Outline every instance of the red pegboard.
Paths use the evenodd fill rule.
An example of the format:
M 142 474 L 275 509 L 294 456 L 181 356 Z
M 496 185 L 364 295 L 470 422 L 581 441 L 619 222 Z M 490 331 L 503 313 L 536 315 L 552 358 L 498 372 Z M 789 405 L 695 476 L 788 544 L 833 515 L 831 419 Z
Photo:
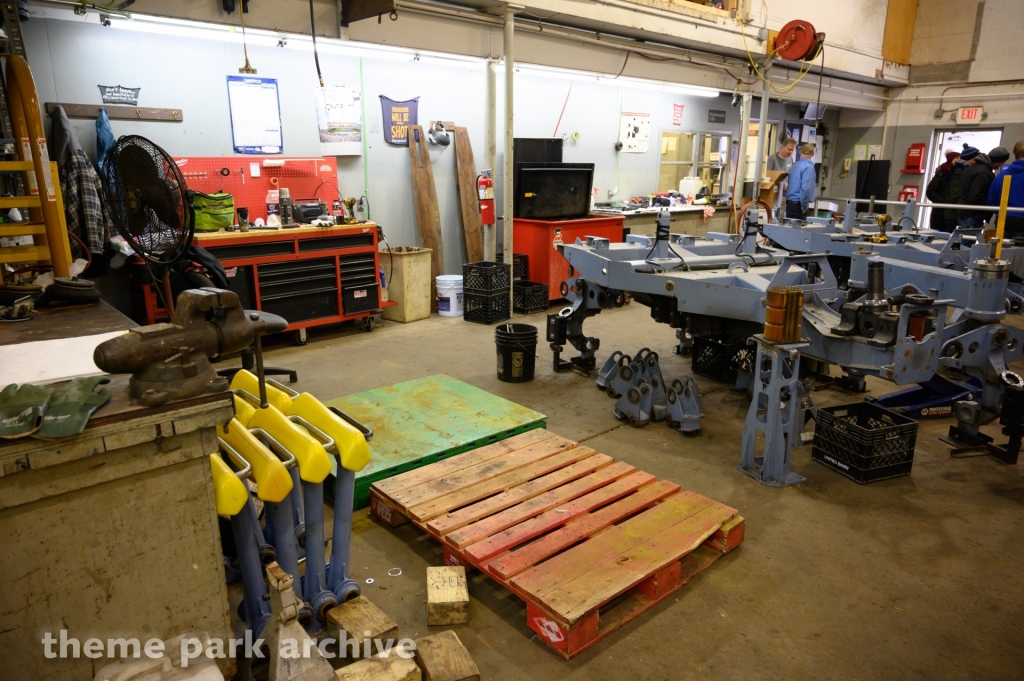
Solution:
M 336 158 L 331 157 L 291 157 L 246 155 L 225 157 L 179 157 L 174 159 L 182 172 L 189 189 L 205 193 L 226 192 L 234 195 L 234 207 L 248 207 L 250 220 L 267 217 L 266 198 L 269 190 L 285 187 L 289 189 L 292 200 L 318 198 L 330 205 L 339 197 Z M 250 164 L 259 164 L 259 177 L 252 177 Z M 264 160 L 275 163 L 284 162 L 284 166 L 264 166 Z M 222 169 L 227 169 L 228 174 L 222 174 Z

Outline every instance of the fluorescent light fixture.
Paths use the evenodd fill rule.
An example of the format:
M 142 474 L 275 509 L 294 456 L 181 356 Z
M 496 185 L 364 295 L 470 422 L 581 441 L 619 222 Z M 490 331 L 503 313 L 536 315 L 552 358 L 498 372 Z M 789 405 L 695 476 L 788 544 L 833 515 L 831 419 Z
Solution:
M 319 53 L 356 57 L 367 57 L 400 62 L 415 62 L 471 68 L 482 67 L 487 63 L 484 58 L 427 51 L 393 46 L 334 39 L 317 36 L 317 46 Z M 134 14 L 128 19 L 111 15 L 110 27 L 113 29 L 242 44 L 242 33 L 240 25 L 219 24 L 148 15 Z M 284 49 L 312 52 L 312 39 L 308 35 L 284 33 L 246 27 L 246 41 L 249 46 L 278 47 L 283 37 L 287 40 Z M 46 18 L 82 21 L 82 17 L 74 15 L 71 11 L 60 8 L 47 7 L 41 15 Z M 96 12 L 89 17 L 95 22 L 100 18 Z
M 612 85 L 701 97 L 716 97 L 721 94 L 719 90 L 710 87 L 688 85 L 679 83 L 624 76 L 615 77 L 600 73 L 570 69 L 558 68 L 539 65 L 517 63 L 515 69 L 519 72 L 525 74 L 556 78 L 564 80 L 589 81 L 608 84 Z
M 319 53 L 355 57 L 365 57 L 405 63 L 416 63 L 465 68 L 483 68 L 487 60 L 479 57 L 427 51 L 401 47 L 328 38 L 317 36 L 317 45 Z M 242 44 L 241 25 L 220 24 L 134 13 L 129 17 L 121 17 L 111 14 L 110 29 L 122 30 Z M 600 73 L 530 64 L 516 63 L 515 67 L 518 72 L 570 80 L 586 80 L 620 86 L 701 97 L 716 97 L 721 94 L 719 90 L 707 87 L 625 76 L 616 78 Z M 246 41 L 249 46 L 278 47 L 282 38 L 286 39 L 285 49 L 312 52 L 312 39 L 308 35 L 284 33 L 246 27 Z M 92 23 L 99 21 L 99 13 L 107 13 L 100 8 L 92 9 L 86 17 L 75 15 L 71 9 L 33 4 L 33 11 L 37 17 Z

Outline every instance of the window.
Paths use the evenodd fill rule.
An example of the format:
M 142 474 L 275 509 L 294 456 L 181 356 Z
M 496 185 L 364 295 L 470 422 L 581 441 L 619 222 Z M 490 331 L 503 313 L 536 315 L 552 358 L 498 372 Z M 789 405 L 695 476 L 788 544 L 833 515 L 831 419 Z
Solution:
M 662 132 L 659 165 L 658 191 L 678 191 L 681 180 L 686 177 L 697 177 L 710 194 L 720 194 L 729 191 L 729 168 L 731 161 L 731 134 L 699 132 Z

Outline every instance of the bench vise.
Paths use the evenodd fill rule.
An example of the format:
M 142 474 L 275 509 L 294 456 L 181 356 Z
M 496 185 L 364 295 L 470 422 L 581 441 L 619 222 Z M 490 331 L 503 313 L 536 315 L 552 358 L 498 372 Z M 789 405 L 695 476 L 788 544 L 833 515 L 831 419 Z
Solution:
M 109 373 L 131 373 L 130 393 L 133 400 L 147 406 L 157 406 L 167 402 L 228 390 L 229 384 L 226 378 L 217 375 L 209 359 L 240 351 L 250 346 L 256 337 L 266 332 L 266 322 L 255 315 L 246 314 L 235 292 L 210 288 L 184 290 L 179 296 L 171 322 L 151 325 L 132 329 L 126 334 L 99 344 L 94 353 L 94 363 L 102 370 Z

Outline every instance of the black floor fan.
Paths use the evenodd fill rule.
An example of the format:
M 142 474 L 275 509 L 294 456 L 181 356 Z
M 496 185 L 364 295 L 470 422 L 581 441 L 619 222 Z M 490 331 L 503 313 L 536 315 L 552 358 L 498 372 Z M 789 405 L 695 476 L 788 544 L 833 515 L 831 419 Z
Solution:
M 142 136 L 128 135 L 119 138 L 104 160 L 103 173 L 107 206 L 117 231 L 146 263 L 154 283 L 162 293 L 163 302 L 169 316 L 174 315 L 174 301 L 170 284 L 169 267 L 181 259 L 192 243 L 194 232 L 194 212 L 191 192 L 173 158 L 159 146 Z

